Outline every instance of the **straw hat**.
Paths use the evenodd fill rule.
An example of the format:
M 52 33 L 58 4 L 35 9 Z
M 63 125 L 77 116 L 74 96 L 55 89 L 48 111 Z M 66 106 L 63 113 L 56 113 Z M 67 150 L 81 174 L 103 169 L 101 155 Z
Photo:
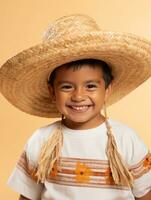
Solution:
M 93 19 L 85 15 L 78 14 L 79 15 L 64 16 L 51 23 L 44 35 L 43 42 L 19 53 L 4 63 L 0 69 L 0 91 L 5 96 L 8 101 L 21 110 L 27 113 L 43 117 L 58 117 L 60 115 L 55 106 L 51 101 L 49 92 L 47 86 L 47 80 L 50 73 L 56 67 L 68 62 L 88 58 L 99 59 L 107 62 L 112 69 L 114 78 L 113 92 L 106 105 L 111 105 L 119 100 L 137 87 L 151 76 L 151 42 L 132 34 L 102 30 Z

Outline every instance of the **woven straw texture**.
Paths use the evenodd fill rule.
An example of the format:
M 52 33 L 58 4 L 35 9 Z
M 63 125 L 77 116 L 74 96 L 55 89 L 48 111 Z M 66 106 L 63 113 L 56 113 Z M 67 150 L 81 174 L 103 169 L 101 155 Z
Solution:
M 60 117 L 60 115 L 50 96 L 47 85 L 47 80 L 52 70 L 61 65 L 72 61 L 90 58 L 104 60 L 112 69 L 114 78 L 113 91 L 106 105 L 110 105 L 116 102 L 136 88 L 151 76 L 151 42 L 133 34 L 101 30 L 94 20 L 88 16 L 78 14 L 78 15 L 63 16 L 50 24 L 44 35 L 43 40 L 40 44 L 27 49 L 19 53 L 15 56 L 11 58 L 2 65 L 0 69 L 0 91 L 8 101 L 21 110 L 30 114 L 43 117 Z

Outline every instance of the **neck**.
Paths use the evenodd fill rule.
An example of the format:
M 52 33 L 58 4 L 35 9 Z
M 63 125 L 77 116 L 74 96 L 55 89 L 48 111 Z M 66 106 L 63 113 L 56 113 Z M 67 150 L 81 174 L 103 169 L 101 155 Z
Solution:
M 88 121 L 84 123 L 83 122 L 79 122 L 69 121 L 71 120 L 64 118 L 66 119 L 62 119 L 62 123 L 69 128 L 77 130 L 87 129 L 94 128 L 105 122 L 105 117 L 102 115 L 100 115 L 98 119 L 94 121 Z

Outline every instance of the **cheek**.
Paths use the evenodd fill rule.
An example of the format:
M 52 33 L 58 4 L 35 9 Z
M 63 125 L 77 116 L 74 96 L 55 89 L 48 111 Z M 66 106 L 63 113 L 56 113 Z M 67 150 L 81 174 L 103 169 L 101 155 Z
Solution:
M 100 90 L 95 93 L 90 96 L 95 100 L 99 101 L 105 98 L 105 90 Z
M 55 95 L 56 99 L 56 103 L 59 104 L 60 104 L 64 103 L 67 99 L 67 97 L 68 99 L 67 94 L 59 92 L 58 91 Z

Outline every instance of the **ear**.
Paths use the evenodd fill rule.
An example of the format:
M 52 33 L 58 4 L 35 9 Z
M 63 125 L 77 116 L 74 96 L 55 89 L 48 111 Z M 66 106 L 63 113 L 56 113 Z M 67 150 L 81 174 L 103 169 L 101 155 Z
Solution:
M 105 103 L 109 97 L 110 96 L 112 92 L 113 83 L 114 82 L 110 83 L 108 87 L 106 88 L 105 93 Z
M 54 102 L 56 101 L 54 88 L 49 84 L 47 84 L 49 93 L 50 95 L 50 97 L 53 103 Z

